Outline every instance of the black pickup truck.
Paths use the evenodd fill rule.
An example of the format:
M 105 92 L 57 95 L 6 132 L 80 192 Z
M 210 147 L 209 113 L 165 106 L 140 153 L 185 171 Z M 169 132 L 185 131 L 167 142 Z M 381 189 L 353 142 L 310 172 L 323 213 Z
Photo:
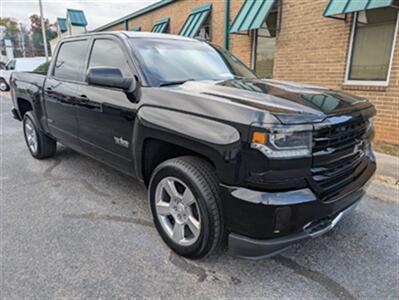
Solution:
M 374 130 L 372 120 L 376 112 L 370 101 L 346 93 L 316 86 L 275 80 L 259 79 L 233 55 L 215 45 L 202 41 L 164 34 L 121 32 L 112 32 L 76 36 L 62 40 L 57 47 L 47 74 L 15 73 L 11 80 L 14 118 L 22 121 L 27 146 L 33 157 L 40 159 L 55 156 L 57 142 L 101 161 L 127 174 L 140 179 L 148 188 L 148 196 L 155 225 L 166 244 L 180 255 L 194 259 L 209 255 L 226 243 L 231 254 L 249 258 L 265 257 L 275 254 L 296 242 L 321 235 L 332 229 L 343 216 L 357 205 L 376 169 L 376 163 L 370 145 Z

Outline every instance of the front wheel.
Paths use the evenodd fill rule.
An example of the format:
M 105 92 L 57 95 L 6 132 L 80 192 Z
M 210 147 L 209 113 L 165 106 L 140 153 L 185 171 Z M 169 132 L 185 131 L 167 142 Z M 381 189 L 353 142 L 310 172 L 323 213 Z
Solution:
M 152 175 L 149 188 L 149 198 L 154 222 L 159 233 L 166 244 L 178 254 L 189 258 L 196 259 L 212 254 L 218 249 L 222 241 L 224 231 L 220 197 L 218 191 L 217 179 L 211 166 L 204 160 L 194 157 L 181 157 L 162 162 L 155 170 Z
M 38 127 L 35 121 L 34 115 L 30 112 L 26 112 L 23 118 L 23 128 L 25 140 L 28 148 L 32 156 L 38 159 L 42 159 L 52 157 L 56 152 L 56 141 L 44 134 Z

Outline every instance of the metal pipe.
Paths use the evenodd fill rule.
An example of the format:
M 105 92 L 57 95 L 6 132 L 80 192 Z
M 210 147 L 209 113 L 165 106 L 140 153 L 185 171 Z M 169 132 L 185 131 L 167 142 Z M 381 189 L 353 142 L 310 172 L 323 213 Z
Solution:
M 229 22 L 230 16 L 230 0 L 225 0 L 224 5 L 224 48 L 227 50 L 229 50 L 229 34 L 230 26 Z
M 46 60 L 47 63 L 48 61 L 48 49 L 46 33 L 45 22 L 44 23 L 43 12 L 42 4 L 41 0 L 39 0 L 40 13 L 41 19 L 42 34 L 44 47 L 45 54 Z

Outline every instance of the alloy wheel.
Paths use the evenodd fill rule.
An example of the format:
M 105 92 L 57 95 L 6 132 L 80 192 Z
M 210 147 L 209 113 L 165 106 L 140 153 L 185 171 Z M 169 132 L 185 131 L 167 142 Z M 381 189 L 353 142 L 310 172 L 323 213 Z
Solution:
M 201 230 L 201 220 L 199 208 L 197 200 L 189 187 L 180 180 L 174 177 L 165 177 L 157 185 L 155 196 L 156 197 L 155 202 L 157 217 L 165 233 L 176 243 L 182 246 L 189 246 L 195 243 L 199 238 Z
M 25 129 L 24 131 L 25 133 L 26 139 L 28 146 L 32 153 L 37 153 L 38 145 L 38 140 L 36 131 L 32 121 L 28 118 L 27 118 L 24 125 Z

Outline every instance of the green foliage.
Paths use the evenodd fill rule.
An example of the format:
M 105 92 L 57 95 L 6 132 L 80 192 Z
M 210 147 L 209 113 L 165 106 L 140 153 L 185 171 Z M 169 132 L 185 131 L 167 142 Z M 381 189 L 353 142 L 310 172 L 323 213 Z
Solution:
M 18 43 L 19 39 L 19 35 L 20 31 L 17 22 L 14 21 L 9 18 L 1 18 L 0 16 L 0 25 L 2 25 L 6 26 L 6 28 L 5 32 L 7 36 L 12 42 L 15 46 Z
M 40 18 L 38 15 L 34 14 L 34 15 L 30 16 L 31 25 L 32 39 L 34 46 L 39 54 L 44 52 L 43 47 L 42 27 Z M 57 35 L 56 31 L 52 30 L 50 27 L 49 20 L 45 18 L 44 22 L 46 31 L 46 35 L 48 43 L 48 49 L 50 49 L 50 46 L 49 41 L 56 37 Z
M 48 62 L 46 62 L 40 65 L 35 69 L 34 68 L 34 72 L 43 73 L 47 73 L 49 67 L 50 61 Z

